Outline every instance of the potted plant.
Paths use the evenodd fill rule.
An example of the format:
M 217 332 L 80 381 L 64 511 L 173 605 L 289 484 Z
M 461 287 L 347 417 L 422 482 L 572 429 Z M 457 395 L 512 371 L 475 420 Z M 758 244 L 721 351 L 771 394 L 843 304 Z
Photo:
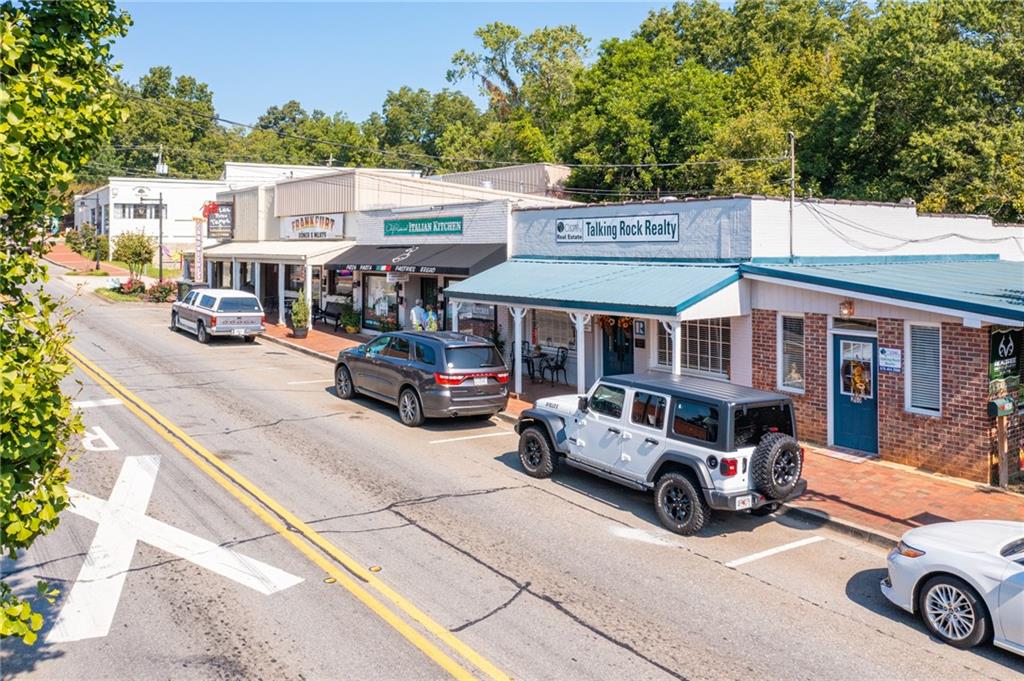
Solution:
M 304 290 L 300 290 L 298 298 L 291 308 L 292 332 L 292 337 L 301 339 L 306 337 L 308 333 L 310 317 L 310 312 L 305 299 Z
M 355 334 L 359 332 L 360 324 L 360 315 L 350 306 L 342 313 L 340 321 L 346 332 L 350 334 Z

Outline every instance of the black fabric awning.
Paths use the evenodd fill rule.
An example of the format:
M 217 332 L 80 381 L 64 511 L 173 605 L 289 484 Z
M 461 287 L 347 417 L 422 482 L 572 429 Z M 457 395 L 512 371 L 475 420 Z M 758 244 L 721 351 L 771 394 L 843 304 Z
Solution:
M 330 270 L 397 272 L 435 274 L 474 275 L 506 260 L 506 246 L 502 244 L 431 244 L 427 245 L 357 245 L 327 262 L 325 266 Z

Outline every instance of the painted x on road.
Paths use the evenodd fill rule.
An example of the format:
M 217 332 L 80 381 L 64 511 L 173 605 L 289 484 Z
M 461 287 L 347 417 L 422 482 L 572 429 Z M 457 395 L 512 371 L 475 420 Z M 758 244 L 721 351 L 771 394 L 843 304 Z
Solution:
M 70 512 L 97 522 L 98 528 L 84 563 L 53 628 L 47 636 L 47 642 L 67 642 L 106 636 L 109 632 L 134 555 L 137 541 L 141 541 L 240 583 L 264 594 L 271 594 L 299 583 L 301 578 L 218 545 L 145 515 L 159 469 L 160 455 L 126 457 L 109 499 L 106 500 L 69 488 Z

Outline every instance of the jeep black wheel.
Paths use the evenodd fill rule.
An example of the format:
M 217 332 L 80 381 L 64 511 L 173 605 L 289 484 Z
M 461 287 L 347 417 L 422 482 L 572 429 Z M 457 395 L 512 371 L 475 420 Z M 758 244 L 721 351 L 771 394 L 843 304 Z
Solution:
M 532 477 L 539 478 L 546 478 L 551 476 L 555 467 L 555 455 L 545 432 L 539 426 L 529 426 L 523 430 L 520 436 L 518 449 L 521 464 L 525 472 Z
M 702 494 L 688 477 L 680 473 L 667 473 L 660 478 L 655 488 L 655 508 L 660 521 L 670 531 L 683 535 L 691 535 L 703 528 L 708 519 L 710 511 Z
M 354 386 L 351 375 L 348 368 L 342 365 L 336 369 L 335 382 L 336 395 L 342 399 L 350 399 L 354 396 L 355 392 Z
M 409 427 L 417 427 L 423 424 L 425 420 L 419 398 L 415 391 L 410 388 L 406 388 L 400 393 L 398 406 L 400 419 L 403 424 Z
M 754 452 L 752 459 L 752 476 L 757 490 L 768 498 L 780 500 L 785 499 L 793 490 L 799 481 L 802 472 L 803 458 L 799 445 L 794 438 L 783 433 L 769 433 L 763 437 Z

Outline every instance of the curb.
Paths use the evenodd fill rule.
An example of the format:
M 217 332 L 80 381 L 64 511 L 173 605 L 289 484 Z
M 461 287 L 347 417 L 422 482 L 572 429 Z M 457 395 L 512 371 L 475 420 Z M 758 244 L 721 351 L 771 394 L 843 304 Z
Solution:
M 287 341 L 261 332 L 257 337 L 270 342 L 295 351 L 333 364 L 335 361 L 336 357 L 330 355 L 296 345 Z
M 778 514 L 783 515 L 793 515 L 805 521 L 820 524 L 841 533 L 852 537 L 890 550 L 899 542 L 899 538 L 882 531 L 871 528 L 849 521 L 833 517 L 822 511 L 805 507 L 784 504 Z

